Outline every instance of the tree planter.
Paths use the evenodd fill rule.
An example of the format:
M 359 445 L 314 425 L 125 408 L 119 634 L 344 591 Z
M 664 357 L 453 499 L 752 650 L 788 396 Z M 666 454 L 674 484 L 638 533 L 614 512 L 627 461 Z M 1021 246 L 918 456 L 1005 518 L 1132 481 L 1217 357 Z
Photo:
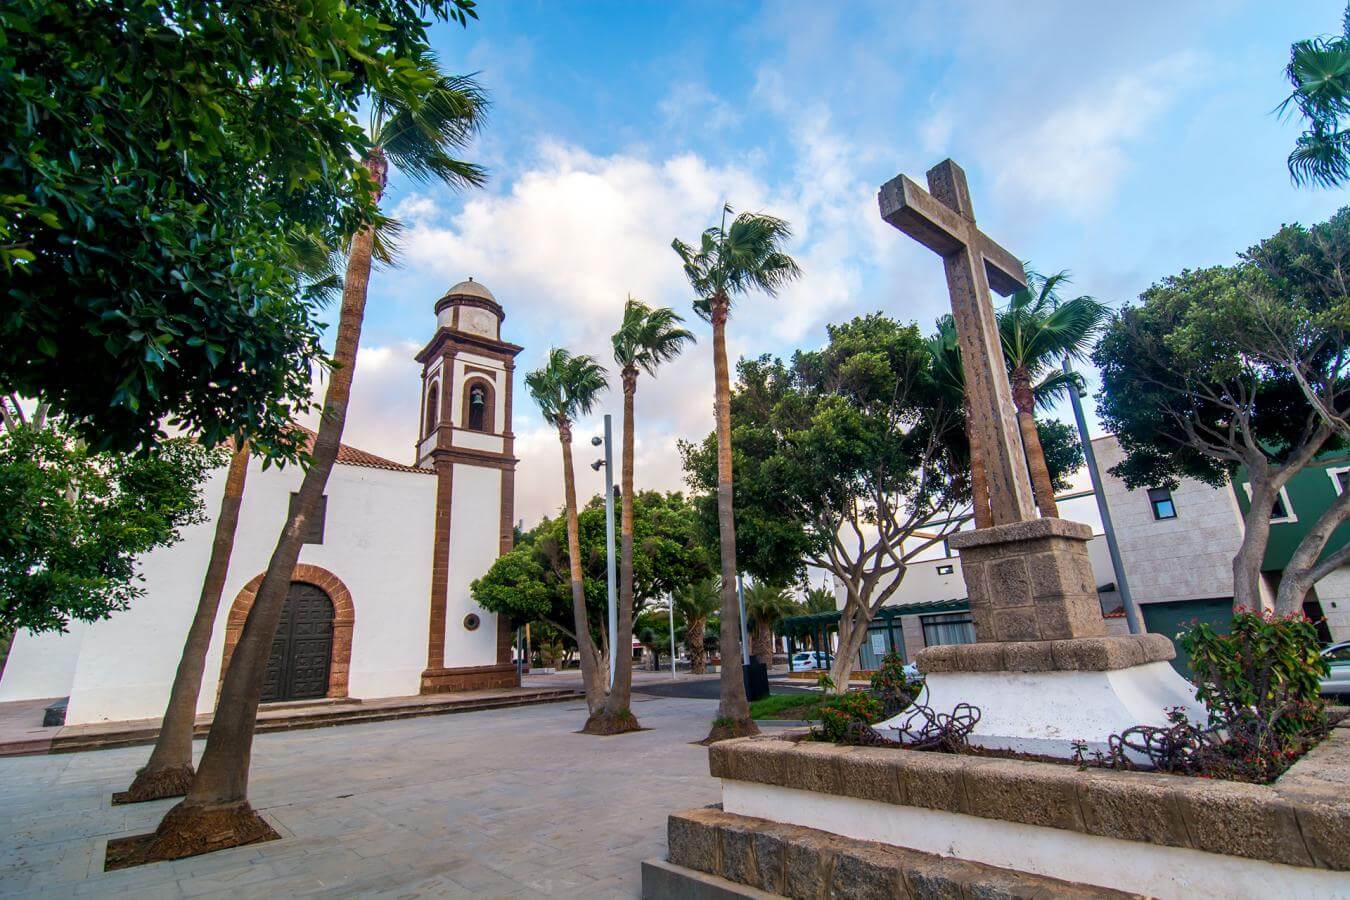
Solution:
M 1141 772 L 1086 770 L 1054 763 L 800 741 L 803 733 L 727 741 L 710 747 L 710 774 L 723 780 L 723 809 L 713 837 L 703 834 L 703 853 L 674 843 L 680 824 L 672 817 L 672 862 L 756 888 L 768 882 L 736 876 L 749 868 L 727 864 L 727 834 L 745 832 L 752 846 L 769 848 L 774 826 L 814 829 L 825 837 L 881 848 L 871 862 L 874 879 L 911 878 L 917 860 L 936 858 L 975 866 L 988 877 L 1023 879 L 1016 893 L 1028 893 L 1048 878 L 1072 884 L 1161 897 L 1223 896 L 1260 898 L 1346 895 L 1350 874 L 1350 728 L 1345 724 L 1269 786 Z M 769 890 L 796 895 L 798 887 L 782 882 Z

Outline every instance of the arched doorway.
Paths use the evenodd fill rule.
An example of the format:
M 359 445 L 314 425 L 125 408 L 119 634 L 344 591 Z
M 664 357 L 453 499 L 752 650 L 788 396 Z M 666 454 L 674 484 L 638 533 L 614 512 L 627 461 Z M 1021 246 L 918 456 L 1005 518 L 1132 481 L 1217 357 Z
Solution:
M 325 697 L 328 693 L 330 668 L 332 663 L 334 608 L 332 601 L 322 589 L 306 582 L 296 581 L 291 583 L 286 597 L 265 673 L 261 701 L 295 700 Z
M 348 696 L 355 614 L 352 596 L 345 584 L 332 572 L 319 566 L 299 562 L 292 573 L 292 590 L 299 583 L 318 589 L 330 603 L 332 615 L 329 621 L 330 647 L 327 674 L 326 691 L 316 696 L 332 698 L 344 698 Z M 244 586 L 234 600 L 228 616 L 217 695 L 247 617 L 266 573 L 259 573 Z M 289 613 L 283 612 L 283 622 L 289 621 Z

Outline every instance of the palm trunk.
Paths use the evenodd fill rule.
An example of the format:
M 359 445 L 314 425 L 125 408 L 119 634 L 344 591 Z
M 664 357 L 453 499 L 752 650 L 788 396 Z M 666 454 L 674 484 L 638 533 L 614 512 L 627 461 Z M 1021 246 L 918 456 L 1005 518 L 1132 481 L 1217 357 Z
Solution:
M 599 656 L 591 636 L 584 592 L 584 577 L 582 572 L 577 503 L 571 443 L 572 437 L 570 423 L 559 424 L 559 436 L 562 449 L 564 486 L 571 589 L 575 632 L 577 639 L 582 678 L 589 713 L 593 715 L 604 705 L 605 693 Z
M 968 440 L 971 471 L 972 512 L 975 528 L 979 529 L 991 527 L 993 523 L 988 486 L 988 478 L 985 464 L 983 447 L 979 439 L 978 431 L 973 426 L 972 418 L 970 414 L 968 400 L 963 402 L 966 434 Z
M 1054 491 L 1034 417 L 1034 396 L 1029 374 L 1024 368 L 1018 368 L 1012 373 L 1014 403 L 1016 408 L 1019 427 L 1038 509 L 1043 518 L 1058 518 L 1059 514 L 1054 497 Z
M 713 740 L 759 733 L 751 717 L 744 684 L 740 642 L 740 621 L 737 597 L 737 568 L 733 503 L 733 483 L 730 411 L 730 383 L 725 332 L 730 303 L 721 293 L 713 298 L 711 316 L 713 331 L 716 399 L 715 408 L 718 455 L 717 507 L 720 541 L 721 581 L 721 622 L 720 645 L 721 660 L 719 716 L 707 739 Z
M 690 617 L 687 624 L 685 641 L 690 654 L 691 674 L 705 674 L 706 670 L 705 658 L 706 654 L 704 639 L 706 626 L 706 617 Z
M 605 723 L 588 724 L 588 730 L 601 730 L 606 733 L 637 730 L 641 727 L 631 711 L 633 605 L 634 601 L 633 567 L 634 497 L 634 407 L 637 373 L 635 369 L 626 368 L 623 372 L 624 415 L 622 441 L 619 597 L 617 615 L 617 634 L 612 637 L 611 653 L 615 654 L 615 674 L 605 706 Z M 657 658 L 659 668 L 659 652 L 653 649 L 653 655 Z
M 196 611 L 186 639 L 159 734 L 148 763 L 137 774 L 129 789 L 114 796 L 114 803 L 132 803 L 185 795 L 193 780 L 192 748 L 197 707 L 207 656 L 232 553 L 245 485 L 250 454 L 247 440 L 240 439 L 232 456 L 227 473 L 211 552 Z
M 773 623 L 772 619 L 755 618 L 755 632 L 752 644 L 753 648 L 752 652 L 758 661 L 767 665 L 772 665 L 773 649 L 773 634 L 772 627 Z
M 174 859 L 277 836 L 274 830 L 251 808 L 247 798 L 252 744 L 265 667 L 308 526 L 322 496 L 338 454 L 346 417 L 365 310 L 374 241 L 374 228 L 366 224 L 353 237 L 347 265 L 331 375 L 309 465 L 297 495 L 295 509 L 283 528 L 227 669 L 202 760 L 187 797 L 165 815 L 147 852 L 150 860 Z M 364 163 L 379 189 L 384 186 L 387 164 L 378 149 Z

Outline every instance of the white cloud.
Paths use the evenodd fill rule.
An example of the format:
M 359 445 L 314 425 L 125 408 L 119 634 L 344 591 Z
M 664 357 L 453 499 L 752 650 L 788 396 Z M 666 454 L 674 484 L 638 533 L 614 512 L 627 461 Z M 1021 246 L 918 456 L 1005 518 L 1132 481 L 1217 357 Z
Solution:
M 987 166 L 997 173 L 994 185 L 1010 208 L 1027 202 L 1041 208 L 1055 208 L 1079 217 L 1095 216 L 1112 197 L 1130 166 L 1130 143 L 1141 136 L 1165 112 L 1198 67 L 1195 55 L 1183 52 L 1122 76 L 1107 85 L 1096 85 L 1040 117 L 1039 124 L 1018 134 L 1006 133 L 985 156 Z

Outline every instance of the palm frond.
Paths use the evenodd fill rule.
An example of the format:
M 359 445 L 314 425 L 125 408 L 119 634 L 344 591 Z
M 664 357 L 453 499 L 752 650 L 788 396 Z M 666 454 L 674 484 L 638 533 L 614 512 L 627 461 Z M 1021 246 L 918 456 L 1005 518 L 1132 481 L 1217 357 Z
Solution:
M 458 159 L 457 154 L 465 149 L 484 124 L 488 105 L 487 97 L 472 76 L 449 76 L 442 73 L 429 55 L 420 60 L 430 87 L 412 100 L 399 95 L 378 95 L 374 101 L 372 139 L 394 166 L 416 182 L 440 181 L 455 187 L 480 186 L 486 179 L 486 171 L 481 166 Z
M 764 214 L 745 212 L 736 215 L 728 203 L 723 208 L 722 224 L 706 229 L 701 235 L 698 250 L 677 239 L 671 245 L 680 258 L 687 278 L 697 297 L 694 306 L 696 313 L 705 318 L 709 317 L 712 298 L 720 295 L 730 302 L 738 295 L 755 288 L 773 296 L 790 281 L 800 276 L 801 272 L 795 260 L 781 248 L 791 237 L 791 228 L 785 220 Z M 725 223 L 728 216 L 734 216 L 729 226 Z

